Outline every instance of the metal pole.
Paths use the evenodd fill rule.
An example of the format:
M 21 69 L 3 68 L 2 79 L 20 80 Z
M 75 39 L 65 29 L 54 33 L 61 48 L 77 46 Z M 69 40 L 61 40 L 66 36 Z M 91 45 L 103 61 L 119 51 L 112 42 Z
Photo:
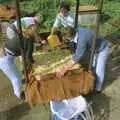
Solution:
M 98 7 L 100 11 L 100 15 L 101 13 L 104 0 L 101 0 L 100 3 L 100 5 Z
M 96 43 L 98 35 L 99 27 L 99 21 L 100 15 L 101 14 L 97 13 L 97 18 L 96 22 L 98 22 L 96 24 L 95 35 L 93 39 L 92 46 L 91 54 L 90 59 L 89 69 L 91 70 L 92 68 L 93 60 L 95 51 Z
M 92 67 L 94 56 L 95 51 L 96 43 L 98 37 L 99 29 L 99 25 L 101 13 L 102 10 L 103 0 L 101 0 L 99 7 L 98 5 L 98 10 L 99 10 L 97 14 L 96 24 L 95 35 L 93 39 L 92 48 L 90 59 L 89 69 L 90 69 L 91 71 Z
M 79 0 L 76 0 L 76 8 L 75 17 L 75 21 L 74 28 L 77 28 L 78 20 L 78 16 L 79 4 Z
M 23 36 L 21 23 L 20 16 L 21 16 L 20 13 L 19 0 L 15 0 L 16 6 L 16 16 L 18 29 L 19 34 L 18 32 L 19 36 L 19 39 L 20 49 L 23 61 L 24 71 L 25 78 L 27 83 L 28 83 L 28 78 L 27 67 L 26 56 L 26 52 L 24 48 L 24 41 Z

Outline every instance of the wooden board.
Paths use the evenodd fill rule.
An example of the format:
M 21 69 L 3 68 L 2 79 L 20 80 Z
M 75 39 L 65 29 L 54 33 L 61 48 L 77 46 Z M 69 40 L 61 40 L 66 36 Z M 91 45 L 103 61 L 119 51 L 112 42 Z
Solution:
M 79 14 L 83 14 L 92 13 L 90 14 L 98 12 L 99 10 L 96 6 L 92 5 L 80 5 L 78 11 Z M 73 8 L 74 9 L 75 9 L 74 5 Z
M 98 10 L 98 8 L 92 5 L 87 5 L 83 6 L 79 6 L 79 12 L 90 11 L 94 11 Z
M 0 4 L 0 19 L 7 20 L 13 18 L 17 17 L 16 16 L 16 12 L 15 8 L 11 7 L 7 5 L 4 5 Z

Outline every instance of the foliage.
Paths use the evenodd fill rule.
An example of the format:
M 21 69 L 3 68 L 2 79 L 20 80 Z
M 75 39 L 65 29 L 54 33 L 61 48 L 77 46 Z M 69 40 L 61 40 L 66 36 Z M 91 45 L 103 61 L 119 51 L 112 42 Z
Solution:
M 112 17 L 118 17 L 120 14 L 120 9 L 119 5 L 120 7 L 120 2 L 116 2 L 113 1 L 109 2 L 108 2 L 104 4 L 104 9 L 102 9 Z
M 46 31 L 50 31 L 51 28 L 54 22 L 56 15 L 59 11 L 59 5 L 62 0 L 36 0 L 34 3 L 34 0 L 28 0 L 21 2 L 21 10 L 26 12 L 30 15 L 33 15 L 37 12 L 42 12 L 44 17 L 44 21 L 41 27 L 41 31 L 43 32 Z M 96 1 L 94 0 L 82 0 L 80 1 L 82 4 L 85 3 L 83 4 L 90 3 L 88 4 L 93 3 Z M 67 0 L 65 1 L 71 4 L 74 4 L 75 6 L 76 0 Z
M 43 32 L 46 31 L 50 31 L 51 28 L 57 13 L 58 13 L 59 7 L 59 0 L 35 0 L 37 1 L 32 0 L 28 1 L 29 0 L 21 2 L 21 11 L 23 11 L 27 12 L 28 15 L 33 15 L 37 12 L 41 12 L 42 13 L 44 17 L 44 21 L 41 27 L 41 31 Z
M 59 11 L 59 6 L 61 1 L 65 1 L 63 0 L 20 0 L 21 10 L 22 11 L 28 12 L 27 13 L 27 15 L 31 16 L 33 15 L 37 12 L 41 12 L 42 13 L 44 17 L 44 21 L 41 27 L 40 28 L 41 32 L 47 31 L 51 31 L 50 30 L 54 22 L 56 15 Z M 113 30 L 114 32 L 114 27 L 112 26 L 115 22 L 120 20 L 120 4 L 119 0 L 104 0 L 103 8 L 103 12 L 101 22 L 101 33 L 105 33 L 103 34 L 105 37 L 105 34 L 108 35 L 108 32 L 106 31 L 111 31 Z M 80 5 L 85 4 L 95 4 L 95 1 L 97 0 L 80 0 Z M 64 0 L 66 1 L 73 5 L 77 4 L 76 3 L 76 0 Z M 4 0 L 5 1 L 1 0 L 0 1 L 1 2 L 6 3 L 12 1 L 14 0 Z M 113 24 L 112 25 L 107 25 L 109 24 Z M 105 30 L 104 32 L 102 31 Z M 107 22 L 108 24 L 106 24 Z
M 14 0 L 0 0 L 0 4 L 9 4 L 13 3 Z
M 0 4 L 2 4 L 6 2 L 11 2 L 11 0 L 0 0 Z

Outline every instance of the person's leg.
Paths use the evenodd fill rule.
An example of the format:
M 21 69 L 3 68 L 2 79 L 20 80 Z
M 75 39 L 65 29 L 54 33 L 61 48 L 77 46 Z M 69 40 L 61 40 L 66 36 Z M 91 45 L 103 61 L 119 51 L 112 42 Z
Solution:
M 99 51 L 97 58 L 96 71 L 97 78 L 96 83 L 96 89 L 97 91 L 101 91 L 102 89 L 102 87 L 104 79 L 105 72 L 106 62 L 108 57 L 109 51 L 109 46 L 106 46 L 100 53 Z
M 5 57 L 1 58 L 0 59 L 0 68 L 7 76 L 10 80 L 12 84 L 15 96 L 16 95 L 19 99 L 21 96 L 20 97 L 22 86 L 21 80 L 21 76 L 19 70 L 17 68 L 16 64 L 14 62 L 14 57 L 10 55 L 7 54 Z
M 92 67 L 92 68 L 95 73 L 97 61 L 97 56 L 98 58 L 97 54 L 94 54 Z

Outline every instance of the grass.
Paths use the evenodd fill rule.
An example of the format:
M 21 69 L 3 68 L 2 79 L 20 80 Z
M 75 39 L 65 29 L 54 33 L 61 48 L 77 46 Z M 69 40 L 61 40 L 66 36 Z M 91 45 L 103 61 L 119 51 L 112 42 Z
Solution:
M 38 74 L 38 73 L 42 75 L 46 74 L 50 72 L 54 72 L 56 69 L 57 68 L 61 65 L 67 62 L 71 57 L 71 55 L 69 51 L 67 50 L 62 50 L 58 48 L 55 49 L 49 52 L 47 52 L 40 54 L 35 54 L 34 56 L 37 62 L 40 66 L 39 65 L 36 69 L 35 67 L 35 71 L 34 74 Z
M 104 36 L 107 39 L 114 42 L 116 44 L 120 43 L 120 6 L 120 1 L 118 0 L 105 0 L 104 2 L 101 21 L 100 26 L 100 35 Z M 40 55 L 34 57 L 39 61 L 39 62 L 41 66 L 44 65 L 46 65 L 48 70 L 47 71 L 43 71 L 46 72 L 50 71 L 54 68 L 53 67 L 49 67 L 54 63 L 59 62 L 60 60 L 65 58 L 65 57 L 70 55 L 70 53 L 69 52 L 65 50 L 62 51 L 59 49 L 55 50 L 51 51 L 53 52 L 47 52 Z M 43 23 L 42 27 L 42 31 L 49 31 L 54 21 L 56 14 L 58 11 L 58 9 L 55 9 L 57 10 L 50 8 L 48 13 L 48 9 L 46 9 L 43 11 L 45 15 L 44 25 Z M 26 1 L 26 5 L 24 2 L 24 5 L 22 9 L 25 9 L 25 11 L 33 12 L 38 10 L 39 9 L 37 5 L 35 5 L 34 1 L 35 0 L 30 0 L 32 1 Z M 46 117 L 45 120 L 46 120 L 50 119 L 46 116 L 48 116 L 48 112 L 45 111 L 45 106 L 41 106 L 41 110 L 40 113 L 43 120 L 43 116 Z M 81 4 L 85 4 L 92 3 L 94 2 L 91 0 L 81 0 Z M 75 0 L 68 0 L 71 1 L 74 3 L 75 3 Z M 35 120 L 39 119 L 37 117 L 33 119 L 37 119 Z M 36 3 L 38 4 L 37 1 Z M 33 3 L 34 5 L 32 5 Z M 47 107 L 49 107 L 48 105 Z M 38 110 L 37 111 L 38 113 Z M 36 114 L 36 111 L 35 112 Z

